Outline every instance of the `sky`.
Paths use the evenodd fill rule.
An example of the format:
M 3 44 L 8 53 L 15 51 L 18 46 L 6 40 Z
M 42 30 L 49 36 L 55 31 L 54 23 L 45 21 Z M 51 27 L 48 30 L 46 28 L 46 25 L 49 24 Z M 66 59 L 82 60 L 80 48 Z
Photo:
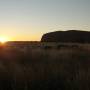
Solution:
M 40 41 L 41 38 L 44 33 L 56 31 L 69 30 L 73 29 L 76 30 L 84 30 L 89 31 L 90 29 L 90 0 L 0 0 L 0 36 L 5 36 L 11 38 L 11 40 L 20 41 Z

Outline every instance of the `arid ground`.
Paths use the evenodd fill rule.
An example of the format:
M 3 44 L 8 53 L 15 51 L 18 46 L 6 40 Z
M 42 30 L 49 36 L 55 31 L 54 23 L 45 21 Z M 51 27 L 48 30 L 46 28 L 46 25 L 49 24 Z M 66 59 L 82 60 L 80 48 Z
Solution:
M 54 48 L 51 47 L 46 45 L 42 48 L 30 48 L 22 49 L 10 47 L 9 48 L 4 46 L 2 47 L 0 47 L 0 90 L 51 90 L 49 89 L 54 90 L 90 90 L 90 45 L 88 44 L 78 44 L 74 46 L 69 44 L 70 45 L 63 44 L 65 45 L 60 45 Z

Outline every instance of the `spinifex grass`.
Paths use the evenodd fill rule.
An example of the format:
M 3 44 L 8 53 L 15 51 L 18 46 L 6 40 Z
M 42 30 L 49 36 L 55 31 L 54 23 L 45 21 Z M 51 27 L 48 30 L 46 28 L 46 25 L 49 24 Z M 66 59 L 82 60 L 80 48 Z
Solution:
M 0 50 L 0 90 L 38 90 L 76 90 L 90 90 L 90 52 L 89 50 L 83 47 L 79 48 L 61 48 L 60 50 L 54 49 L 47 50 L 41 49 L 36 49 L 28 50 L 24 51 L 16 49 L 4 49 Z

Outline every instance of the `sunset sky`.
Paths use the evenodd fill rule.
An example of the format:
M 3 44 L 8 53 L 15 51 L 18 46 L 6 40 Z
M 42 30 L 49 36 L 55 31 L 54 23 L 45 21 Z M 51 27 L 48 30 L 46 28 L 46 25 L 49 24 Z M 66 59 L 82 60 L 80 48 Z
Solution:
M 41 36 L 45 33 L 60 30 L 68 30 L 72 29 L 85 30 L 90 30 L 90 0 L 0 0 L 0 36 L 5 36 L 9 38 L 11 39 L 9 40 L 24 40 L 35 41 L 40 40 Z

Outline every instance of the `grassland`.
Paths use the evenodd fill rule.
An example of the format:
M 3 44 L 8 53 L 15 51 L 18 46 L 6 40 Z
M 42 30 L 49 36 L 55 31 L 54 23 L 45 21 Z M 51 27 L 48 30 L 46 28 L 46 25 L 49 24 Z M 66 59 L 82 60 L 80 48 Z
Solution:
M 7 47 L 0 48 L 0 90 L 51 90 L 49 89 L 54 90 L 90 90 L 90 45 L 88 44 L 84 45 L 78 44 L 78 47 L 62 47 L 58 49 L 54 48 L 55 49 L 45 49 L 47 48 L 39 49 L 41 48 L 34 49 L 30 49 L 24 50 L 12 48 L 7 49 Z

